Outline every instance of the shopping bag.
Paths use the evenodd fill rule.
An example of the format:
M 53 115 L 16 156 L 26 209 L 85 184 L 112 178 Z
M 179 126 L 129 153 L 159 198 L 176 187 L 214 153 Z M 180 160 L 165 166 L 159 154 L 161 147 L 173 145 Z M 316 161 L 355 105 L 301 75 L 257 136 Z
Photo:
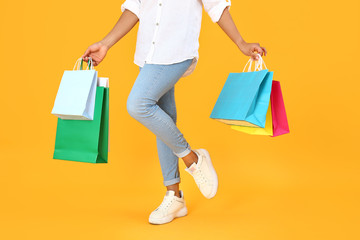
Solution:
M 271 96 L 272 117 L 273 119 L 273 137 L 288 133 L 289 133 L 289 127 L 287 118 L 285 108 L 283 97 L 279 81 L 273 81 Z
M 253 60 L 251 58 L 245 66 L 243 72 L 237 73 L 230 73 L 223 87 L 212 111 L 210 117 L 211 118 L 230 125 L 235 125 L 257 127 L 264 128 L 270 100 L 271 87 L 272 87 L 273 72 L 268 71 L 268 69 L 262 69 L 263 61 L 259 53 L 259 61 L 256 61 L 255 66 L 255 71 L 251 71 L 251 65 Z M 247 72 L 244 71 L 249 62 L 250 64 Z
M 235 130 L 249 134 L 256 135 L 267 135 L 272 136 L 273 134 L 273 129 L 272 112 L 272 108 L 271 99 L 270 101 L 266 117 L 266 121 L 265 126 L 264 128 L 252 127 L 244 126 L 230 125 L 230 129 L 231 128 Z
M 109 128 L 109 87 L 96 86 L 96 93 L 94 113 L 94 119 L 89 121 L 87 120 L 71 120 L 58 118 L 54 153 L 52 158 L 57 159 L 83 162 L 94 163 L 108 163 L 108 150 Z
M 76 63 L 72 71 L 68 70 L 64 71 L 58 90 L 52 111 L 51 113 L 60 118 L 64 119 L 93 120 L 94 115 L 95 95 L 97 83 L 97 71 L 93 69 L 92 61 L 90 57 L 88 64 L 88 70 L 82 70 L 83 60 L 82 58 L 79 58 Z M 80 65 L 80 69 L 75 69 L 78 65 L 79 61 L 81 61 Z
M 109 78 L 105 77 L 98 77 L 98 81 L 97 86 L 100 86 L 104 87 L 109 88 Z M 108 152 L 110 152 L 110 129 L 109 131 L 110 121 L 108 124 Z M 110 118 L 108 115 L 108 120 L 109 122 Z

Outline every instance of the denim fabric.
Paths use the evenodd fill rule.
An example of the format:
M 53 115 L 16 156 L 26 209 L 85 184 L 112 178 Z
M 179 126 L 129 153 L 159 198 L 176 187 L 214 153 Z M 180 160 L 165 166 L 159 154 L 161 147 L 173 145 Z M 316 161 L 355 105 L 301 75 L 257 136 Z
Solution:
M 156 135 L 157 148 L 163 177 L 163 184 L 166 186 L 180 182 L 180 177 L 178 159 L 188 155 L 191 151 L 191 147 L 176 125 L 177 118 L 174 91 L 175 85 L 184 73 L 192 63 L 192 59 L 188 59 L 178 63 L 164 65 L 162 64 L 144 64 L 144 66 L 140 67 L 140 71 L 128 97 L 127 102 L 127 110 L 129 114 Z

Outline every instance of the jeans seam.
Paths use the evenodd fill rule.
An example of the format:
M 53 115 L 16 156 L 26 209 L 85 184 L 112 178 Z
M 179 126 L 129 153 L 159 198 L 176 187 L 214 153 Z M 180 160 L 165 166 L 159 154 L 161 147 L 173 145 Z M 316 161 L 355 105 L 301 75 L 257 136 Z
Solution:
M 177 110 L 175 100 L 175 86 L 174 84 L 174 88 L 172 92 L 173 96 L 171 97 L 174 98 L 174 106 L 173 106 L 175 109 L 174 120 L 175 126 L 177 122 Z
M 162 120 L 162 119 L 155 116 L 155 114 L 153 114 L 153 117 L 158 120 L 160 120 L 163 124 L 164 122 L 166 126 L 167 126 L 172 130 L 173 130 L 175 129 L 168 124 L 167 123 L 167 122 Z M 158 111 L 160 107 L 158 106 L 159 107 L 155 110 Z

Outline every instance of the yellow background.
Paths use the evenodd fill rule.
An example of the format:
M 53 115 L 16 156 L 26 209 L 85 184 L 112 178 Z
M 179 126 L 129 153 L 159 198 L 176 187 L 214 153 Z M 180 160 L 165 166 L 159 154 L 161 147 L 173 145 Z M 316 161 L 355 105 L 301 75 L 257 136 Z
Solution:
M 137 26 L 110 50 L 104 61 L 96 68 L 101 76 L 110 78 L 110 124 L 111 148 L 108 164 L 99 165 L 57 160 L 52 160 L 57 120 L 51 112 L 63 71 L 70 69 L 90 44 L 100 40 L 110 31 L 121 14 L 120 7 L 123 1 L 23 1 L 0 1 L 0 10 L 1 131 L 0 144 L 1 155 L 0 180 L 0 239 L 241 239 L 248 240 L 359 239 L 359 162 L 359 69 L 360 3 L 356 0 L 332 1 L 237 1 L 233 0 L 230 11 L 244 39 L 249 42 L 258 42 L 268 49 L 268 56 L 264 58 L 268 68 L 274 72 L 274 79 L 281 82 L 291 133 L 276 138 L 248 135 L 231 129 L 224 124 L 208 118 L 229 72 L 240 72 L 248 60 L 204 11 L 200 40 L 200 58 L 195 73 L 182 79 L 175 85 L 179 128 L 193 148 L 206 148 L 210 153 L 219 177 L 219 189 L 216 197 L 210 200 L 203 198 L 191 177 L 184 170 L 185 164 L 180 160 L 181 184 L 189 211 L 188 216 L 158 227 L 147 223 L 149 214 L 159 205 L 165 192 L 153 134 L 126 112 L 126 100 L 138 73 L 138 67 L 133 64 Z

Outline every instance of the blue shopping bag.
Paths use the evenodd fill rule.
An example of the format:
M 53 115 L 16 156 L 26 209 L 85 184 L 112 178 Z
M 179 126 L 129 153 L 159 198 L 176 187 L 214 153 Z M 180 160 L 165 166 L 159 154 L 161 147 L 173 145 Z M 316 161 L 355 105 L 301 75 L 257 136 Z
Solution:
M 211 118 L 230 125 L 234 125 L 265 128 L 265 126 L 267 111 L 269 107 L 273 76 L 273 72 L 271 72 L 267 69 L 262 69 L 263 60 L 259 54 L 259 59 L 255 64 L 255 71 L 235 73 L 230 73 L 223 87 L 212 111 L 210 117 Z M 250 61 L 248 71 L 251 71 L 251 64 L 253 60 L 250 58 L 244 69 Z
M 79 58 L 75 64 L 73 71 L 67 70 L 64 71 L 58 90 L 52 111 L 51 113 L 58 117 L 62 119 L 75 120 L 93 120 L 94 116 L 95 100 L 96 91 L 97 83 L 97 71 L 93 69 L 92 60 L 90 59 L 88 63 L 88 70 L 82 70 L 83 60 L 82 58 Z M 81 59 L 80 69 L 75 69 Z

